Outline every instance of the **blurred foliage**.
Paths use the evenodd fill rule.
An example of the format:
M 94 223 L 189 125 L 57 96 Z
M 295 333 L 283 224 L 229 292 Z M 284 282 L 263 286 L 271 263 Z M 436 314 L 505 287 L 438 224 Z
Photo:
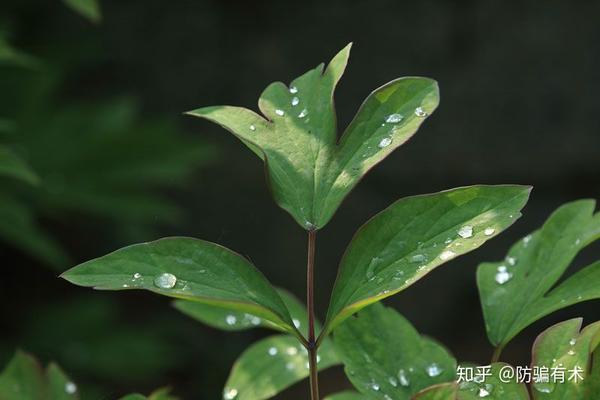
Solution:
M 65 4 L 72 8 L 75 11 L 86 18 L 95 23 L 100 22 L 101 18 L 100 4 L 95 0 L 63 0 Z

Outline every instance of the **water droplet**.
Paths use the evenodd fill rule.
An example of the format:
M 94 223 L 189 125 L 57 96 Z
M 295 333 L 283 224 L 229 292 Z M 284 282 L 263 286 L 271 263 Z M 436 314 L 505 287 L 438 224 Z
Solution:
M 495 232 L 495 228 L 489 227 L 484 230 L 484 235 L 486 236 L 490 236 L 494 234 Z
M 249 129 L 252 131 L 255 131 L 256 129 L 255 125 L 250 125 Z
M 389 377 L 388 380 L 391 386 L 396 387 L 398 386 L 398 382 L 396 378 L 392 377 Z
M 534 382 L 533 385 L 536 390 L 542 393 L 551 393 L 554 391 L 555 387 L 554 383 L 548 382 Z
M 411 257 L 410 261 L 414 263 L 420 263 L 426 261 L 426 256 L 422 254 L 416 254 Z
M 452 243 L 452 239 L 451 238 L 447 238 L 444 243 L 446 244 L 450 244 Z
M 516 265 L 517 259 L 514 257 L 510 257 L 510 256 L 506 258 L 507 263 L 512 266 Z
M 249 320 L 250 324 L 255 326 L 260 325 L 261 321 L 261 318 L 258 317 L 250 314 L 246 314 L 246 315 Z
M 292 355 L 297 355 L 298 351 L 299 350 L 295 347 L 289 347 L 286 349 L 286 353 L 289 355 L 294 356 Z
M 572 338 L 569 342 L 570 345 L 573 346 L 576 344 L 577 340 L 574 338 Z
M 321 357 L 318 355 L 317 354 L 316 360 L 317 364 L 321 361 Z
M 296 328 L 300 328 L 301 324 L 301 322 L 297 319 L 294 318 L 293 321 L 293 323 Z
M 293 97 L 291 101 L 291 105 L 294 106 L 298 105 L 300 100 L 299 99 L 298 97 Z
M 308 113 L 307 109 L 303 109 L 298 115 L 298 118 L 304 118 Z
M 384 148 L 388 146 L 392 143 L 392 138 L 388 137 L 382 138 L 378 145 L 379 148 Z
M 484 388 L 480 388 L 479 391 L 478 396 L 481 398 L 486 397 L 490 395 L 490 392 Z
M 381 390 L 380 389 L 380 385 L 374 382 L 372 382 L 370 386 L 372 390 L 377 391 Z
M 523 243 L 526 248 L 531 239 L 532 238 L 531 235 L 528 235 L 523 238 Z
M 569 353 L 567 354 L 572 356 L 576 354 L 577 353 L 573 350 L 569 350 L 568 352 Z
M 439 258 L 444 261 L 448 260 L 454 257 L 455 255 L 454 251 L 446 250 L 440 254 Z
M 295 367 L 294 363 L 290 362 L 289 361 L 286 365 L 286 369 L 289 370 L 293 370 Z
M 501 285 L 507 282 L 512 278 L 512 273 L 508 272 L 505 266 L 499 266 L 497 270 L 497 272 L 495 276 L 495 281 L 499 284 Z
M 177 278 L 175 275 L 168 273 L 163 273 L 155 278 L 154 283 L 158 288 L 165 289 L 169 289 L 173 288 L 176 284 L 177 282 Z
M 289 91 L 291 94 L 295 94 L 299 92 L 298 91 L 297 87 L 293 86 L 292 85 L 289 89 Z
M 428 376 L 433 377 L 439 376 L 443 371 L 442 370 L 437 363 L 432 363 L 426 368 L 426 372 Z
M 415 110 L 415 115 L 418 117 L 424 117 L 428 116 L 428 113 L 421 107 L 417 107 Z
M 270 356 L 274 356 L 278 354 L 278 349 L 275 347 L 271 347 L 268 349 L 268 353 Z
M 225 400 L 232 400 L 236 398 L 238 394 L 238 390 L 233 388 L 231 389 L 227 389 L 224 391 L 223 398 Z
M 285 112 L 284 111 L 280 109 L 276 109 L 275 112 L 276 114 L 280 116 L 284 116 Z
M 467 225 L 462 227 L 461 227 L 458 232 L 458 235 L 463 238 L 469 238 L 473 236 L 473 227 L 469 225 Z
M 410 385 L 410 381 L 404 369 L 400 369 L 398 373 L 398 375 L 399 381 L 402 386 L 407 387 Z
M 227 315 L 225 320 L 228 325 L 235 325 L 237 321 L 237 319 L 235 315 Z
M 385 121 L 385 122 L 390 123 L 398 123 L 402 121 L 404 117 L 401 114 L 395 113 L 388 116 L 387 117 Z
M 72 382 L 67 382 L 65 385 L 65 392 L 69 394 L 73 394 L 76 393 L 77 389 L 77 386 Z
M 142 276 L 141 274 L 136 272 L 136 273 L 133 274 L 133 279 L 136 280 L 141 278 Z
M 577 240 L 576 238 L 575 244 L 576 246 L 580 244 L 581 242 L 582 241 L 578 238 Z

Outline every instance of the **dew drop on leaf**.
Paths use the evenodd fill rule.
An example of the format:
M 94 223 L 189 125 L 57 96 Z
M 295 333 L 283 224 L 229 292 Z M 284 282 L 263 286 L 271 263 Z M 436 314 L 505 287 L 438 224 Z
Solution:
M 255 125 L 250 125 L 249 129 L 252 131 L 255 131 L 256 129 Z
M 170 273 L 163 273 L 155 278 L 154 283 L 158 288 L 165 289 L 170 289 L 174 287 L 176 285 L 177 281 L 177 277 L 174 275 Z
M 224 391 L 223 398 L 225 400 L 232 400 L 236 398 L 238 394 L 238 390 L 233 388 L 229 389 L 227 389 Z
M 486 236 L 490 236 L 494 234 L 495 232 L 495 228 L 489 227 L 484 230 L 484 235 Z
M 442 370 L 437 363 L 432 363 L 426 368 L 426 372 L 428 376 L 433 377 L 439 376 L 442 372 Z
M 458 235 L 463 238 L 469 238 L 473 236 L 473 227 L 469 225 L 467 225 L 462 227 L 461 227 L 458 232 Z
M 237 320 L 237 318 L 233 315 L 227 315 L 226 318 L 226 322 L 228 325 L 232 325 L 236 324 Z
M 514 257 L 510 257 L 510 256 L 506 258 L 507 263 L 512 266 L 516 265 L 517 259 Z
M 77 389 L 77 386 L 72 382 L 67 382 L 65 385 L 65 392 L 69 394 L 73 394 L 76 393 Z
M 478 395 L 480 398 L 487 397 L 490 395 L 490 392 L 484 388 L 480 388 L 478 394 Z
M 291 356 L 296 355 L 298 353 L 298 349 L 295 347 L 289 347 L 286 349 L 286 353 Z
M 295 94 L 299 92 L 298 91 L 297 87 L 293 86 L 292 85 L 289 89 L 289 91 L 291 94 Z
M 380 389 L 380 385 L 375 382 L 372 382 L 370 386 L 372 390 L 377 391 L 381 390 Z
M 389 146 L 392 142 L 392 138 L 388 137 L 382 138 L 378 145 L 379 148 L 384 148 Z
M 404 387 L 408 387 L 410 385 L 410 381 L 404 369 L 400 369 L 398 373 L 398 376 L 400 384 Z
M 428 113 L 421 107 L 417 107 L 415 110 L 415 115 L 418 117 L 424 117 L 428 116 Z
M 398 382 L 396 378 L 392 377 L 389 377 L 388 380 L 391 386 L 396 387 L 398 386 Z
M 495 276 L 495 280 L 497 283 L 501 285 L 507 282 L 512 278 L 512 273 L 508 272 L 506 266 L 501 265 L 497 268 L 497 272 Z
M 271 347 L 268 349 L 268 353 L 270 356 L 274 356 L 278 354 L 278 349 L 275 347 Z
M 577 340 L 574 338 L 572 338 L 569 342 L 570 345 L 573 346 L 576 344 Z
M 291 105 L 294 106 L 298 105 L 300 100 L 299 99 L 298 97 L 293 97 L 291 101 Z
M 303 118 L 308 114 L 308 110 L 306 109 L 304 109 L 299 113 L 298 118 Z
M 573 350 L 569 350 L 567 354 L 572 356 L 576 354 L 577 353 Z
M 300 329 L 301 324 L 299 320 L 294 318 L 293 321 L 294 326 L 298 329 L 299 327 Z
M 426 261 L 426 256 L 422 254 L 416 254 L 411 257 L 410 261 L 414 263 L 420 263 Z
M 439 258 L 444 261 L 448 260 L 454 257 L 455 255 L 454 251 L 446 250 L 440 254 Z
M 404 117 L 401 114 L 395 113 L 390 115 L 386 118 L 385 122 L 390 123 L 398 123 L 402 121 Z
M 554 383 L 548 382 L 533 382 L 533 387 L 538 391 L 542 393 L 551 393 L 554 391 L 555 387 Z
M 276 114 L 280 116 L 284 116 L 285 114 L 285 112 L 284 111 L 280 109 L 276 109 L 275 112 Z

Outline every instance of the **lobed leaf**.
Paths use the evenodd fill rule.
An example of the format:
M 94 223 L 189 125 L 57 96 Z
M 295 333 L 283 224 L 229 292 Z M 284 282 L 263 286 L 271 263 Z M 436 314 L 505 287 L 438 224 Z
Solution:
M 348 127 L 338 143 L 337 124 L 333 102 L 334 90 L 346 67 L 351 45 L 348 45 L 336 55 L 325 70 L 322 64 L 294 80 L 289 87 L 280 82 L 273 83 L 266 88 L 259 100 L 259 107 L 263 116 L 242 107 L 218 106 L 196 109 L 187 114 L 216 122 L 231 132 L 264 160 L 269 186 L 278 205 L 290 213 L 297 222 L 307 230 L 319 229 L 326 225 L 346 196 L 369 170 L 412 136 L 423 122 L 437 107 L 439 100 L 437 83 L 431 79 L 416 77 L 401 78 L 388 83 L 369 95 Z
M 534 400 L 584 400 L 593 399 L 586 394 L 586 383 L 594 380 L 589 376 L 591 356 L 600 339 L 600 321 L 590 325 L 580 332 L 582 319 L 578 318 L 559 323 L 551 327 L 538 336 L 534 344 L 532 352 L 532 368 L 548 368 L 550 377 L 548 382 L 534 382 L 532 391 Z M 554 382 L 553 375 L 559 368 L 564 370 L 564 382 Z M 574 378 L 575 368 L 580 369 L 581 380 Z
M 226 248 L 213 243 L 191 238 L 174 237 L 126 247 L 102 257 L 81 264 L 63 273 L 61 277 L 77 285 L 106 290 L 144 289 L 160 294 L 176 298 L 190 300 L 253 315 L 259 318 L 267 320 L 283 331 L 299 336 L 285 305 L 277 293 L 264 276 L 248 260 Z
M 308 354 L 305 348 L 301 346 L 296 338 L 283 335 L 275 335 L 262 340 L 249 347 L 238 359 L 234 365 L 225 387 L 223 397 L 225 399 L 248 400 L 260 400 L 269 398 L 295 383 L 309 376 L 308 359 Z M 339 363 L 337 356 L 330 341 L 326 339 L 318 349 L 318 369 L 323 370 Z
M 600 261 L 586 267 L 555 287 L 557 282 L 580 250 L 600 237 L 600 213 L 594 214 L 595 201 L 590 200 L 580 200 L 561 206 L 551 215 L 542 228 L 513 245 L 504 261 L 479 264 L 477 272 L 477 280 L 488 337 L 492 344 L 501 348 L 523 329 L 537 320 L 555 311 L 583 301 L 600 298 Z
M 405 198 L 398 201 L 374 217 L 358 230 L 343 257 L 331 298 L 325 330 L 329 331 L 352 314 L 366 306 L 403 290 L 443 263 L 477 248 L 514 223 L 529 196 L 530 188 L 523 186 L 485 186 L 481 185 L 454 189 L 437 193 Z
M 358 313 L 356 318 L 349 319 L 335 330 L 334 335 L 336 350 L 344 365 L 346 374 L 358 391 L 371 399 L 406 400 L 419 391 L 434 384 L 446 382 L 454 380 L 456 371 L 456 361 L 446 349 L 433 340 L 420 335 L 410 323 L 394 310 L 378 303 Z

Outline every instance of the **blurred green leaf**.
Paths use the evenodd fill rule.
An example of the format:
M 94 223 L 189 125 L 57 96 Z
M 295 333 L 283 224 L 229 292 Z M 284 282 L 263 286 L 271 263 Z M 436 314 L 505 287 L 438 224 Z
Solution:
M 245 108 L 228 106 L 205 107 L 188 113 L 218 123 L 238 137 L 265 161 L 269 184 L 277 203 L 291 214 L 300 225 L 309 230 L 323 227 L 331 218 L 345 197 L 369 170 L 412 136 L 424 120 L 437 107 L 439 98 L 437 83 L 431 79 L 415 77 L 402 78 L 388 83 L 375 91 L 368 97 L 338 143 L 335 111 L 333 103 L 334 90 L 346 67 L 350 49 L 350 44 L 336 55 L 325 70 L 322 64 L 293 81 L 289 88 L 281 82 L 274 82 L 266 88 L 259 100 L 259 107 L 264 117 Z
M 225 387 L 223 398 L 239 400 L 257 400 L 268 399 L 293 384 L 309 376 L 308 359 L 308 354 L 305 348 L 293 336 L 275 335 L 259 341 L 248 348 L 238 359 L 234 365 Z M 322 370 L 339 363 L 331 342 L 326 339 L 318 350 L 318 369 Z
M 18 50 L 11 46 L 5 38 L 0 35 L 0 66 L 5 65 L 11 65 L 23 67 L 28 68 L 33 68 L 38 66 L 38 61 L 32 56 Z
M 447 350 L 435 341 L 420 335 L 409 322 L 393 309 L 384 307 L 381 303 L 376 303 L 358 313 L 356 317 L 347 320 L 334 331 L 334 341 L 337 352 L 344 365 L 346 374 L 355 387 L 368 398 L 379 399 L 406 400 L 422 389 L 434 384 L 452 381 L 456 373 L 456 361 Z
M 365 400 L 366 398 L 362 395 L 356 392 L 348 391 L 344 391 L 346 392 L 335 393 L 337 394 L 330 395 L 324 398 L 324 400 Z
M 46 372 L 44 372 L 38 362 L 33 356 L 21 351 L 17 351 L 15 355 L 0 375 L 0 399 L 5 400 L 75 400 L 79 398 L 77 387 L 55 363 L 50 364 Z
M 174 305 L 178 310 L 191 317 L 212 327 L 228 331 L 238 331 L 250 329 L 258 327 L 264 327 L 278 330 L 282 330 L 278 326 L 274 325 L 268 321 L 251 314 L 233 311 L 228 308 L 220 307 L 188 300 L 175 300 Z M 308 325 L 306 308 L 294 295 L 283 289 L 278 289 L 278 293 L 289 311 L 295 326 L 306 336 Z
M 161 388 L 156 390 L 150 395 L 148 399 L 151 400 L 178 400 L 178 398 L 170 394 L 171 390 L 170 388 Z
M 590 200 L 581 200 L 561 206 L 548 219 L 541 229 L 525 237 L 513 246 L 504 261 L 479 264 L 477 275 L 477 281 L 489 340 L 492 344 L 501 348 L 523 329 L 537 320 L 555 311 L 583 301 L 600 298 L 600 261 L 586 267 L 555 287 L 556 284 L 576 255 L 585 247 L 600 237 L 600 213 L 594 214 L 595 201 Z
M 353 313 L 370 304 L 397 293 L 406 288 L 443 263 L 477 248 L 513 224 L 520 215 L 520 211 L 528 200 L 530 188 L 523 186 L 476 186 L 459 188 L 437 193 L 410 197 L 399 200 L 373 218 L 360 228 L 352 240 L 341 262 L 337 279 L 333 291 L 327 316 L 326 331 L 328 332 Z
M 6 146 L 0 145 L 0 176 L 3 176 L 18 179 L 30 184 L 35 185 L 39 183 L 39 179 L 36 174 L 25 161 Z
M 63 273 L 61 277 L 77 285 L 107 290 L 143 289 L 167 296 L 201 302 L 251 314 L 268 320 L 284 331 L 298 335 L 285 304 L 264 276 L 245 258 L 223 247 L 213 243 L 191 238 L 177 237 L 162 239 L 152 242 L 128 246 L 102 257 L 86 262 Z
M 564 368 L 565 382 L 554 382 L 553 376 L 549 376 L 549 382 L 533 382 L 533 398 L 537 400 L 555 400 L 559 399 L 578 400 L 592 400 L 586 394 L 586 382 L 594 379 L 589 374 L 591 355 L 600 341 L 600 321 L 590 325 L 580 332 L 582 319 L 578 318 L 559 323 L 551 327 L 538 336 L 533 346 L 532 359 L 532 367 L 545 368 L 551 373 L 556 368 Z M 581 379 L 570 379 L 576 368 L 578 369 Z
M 99 4 L 98 0 L 63 0 L 63 2 L 75 11 L 84 17 L 95 23 L 100 22 L 101 18 L 100 4 Z

